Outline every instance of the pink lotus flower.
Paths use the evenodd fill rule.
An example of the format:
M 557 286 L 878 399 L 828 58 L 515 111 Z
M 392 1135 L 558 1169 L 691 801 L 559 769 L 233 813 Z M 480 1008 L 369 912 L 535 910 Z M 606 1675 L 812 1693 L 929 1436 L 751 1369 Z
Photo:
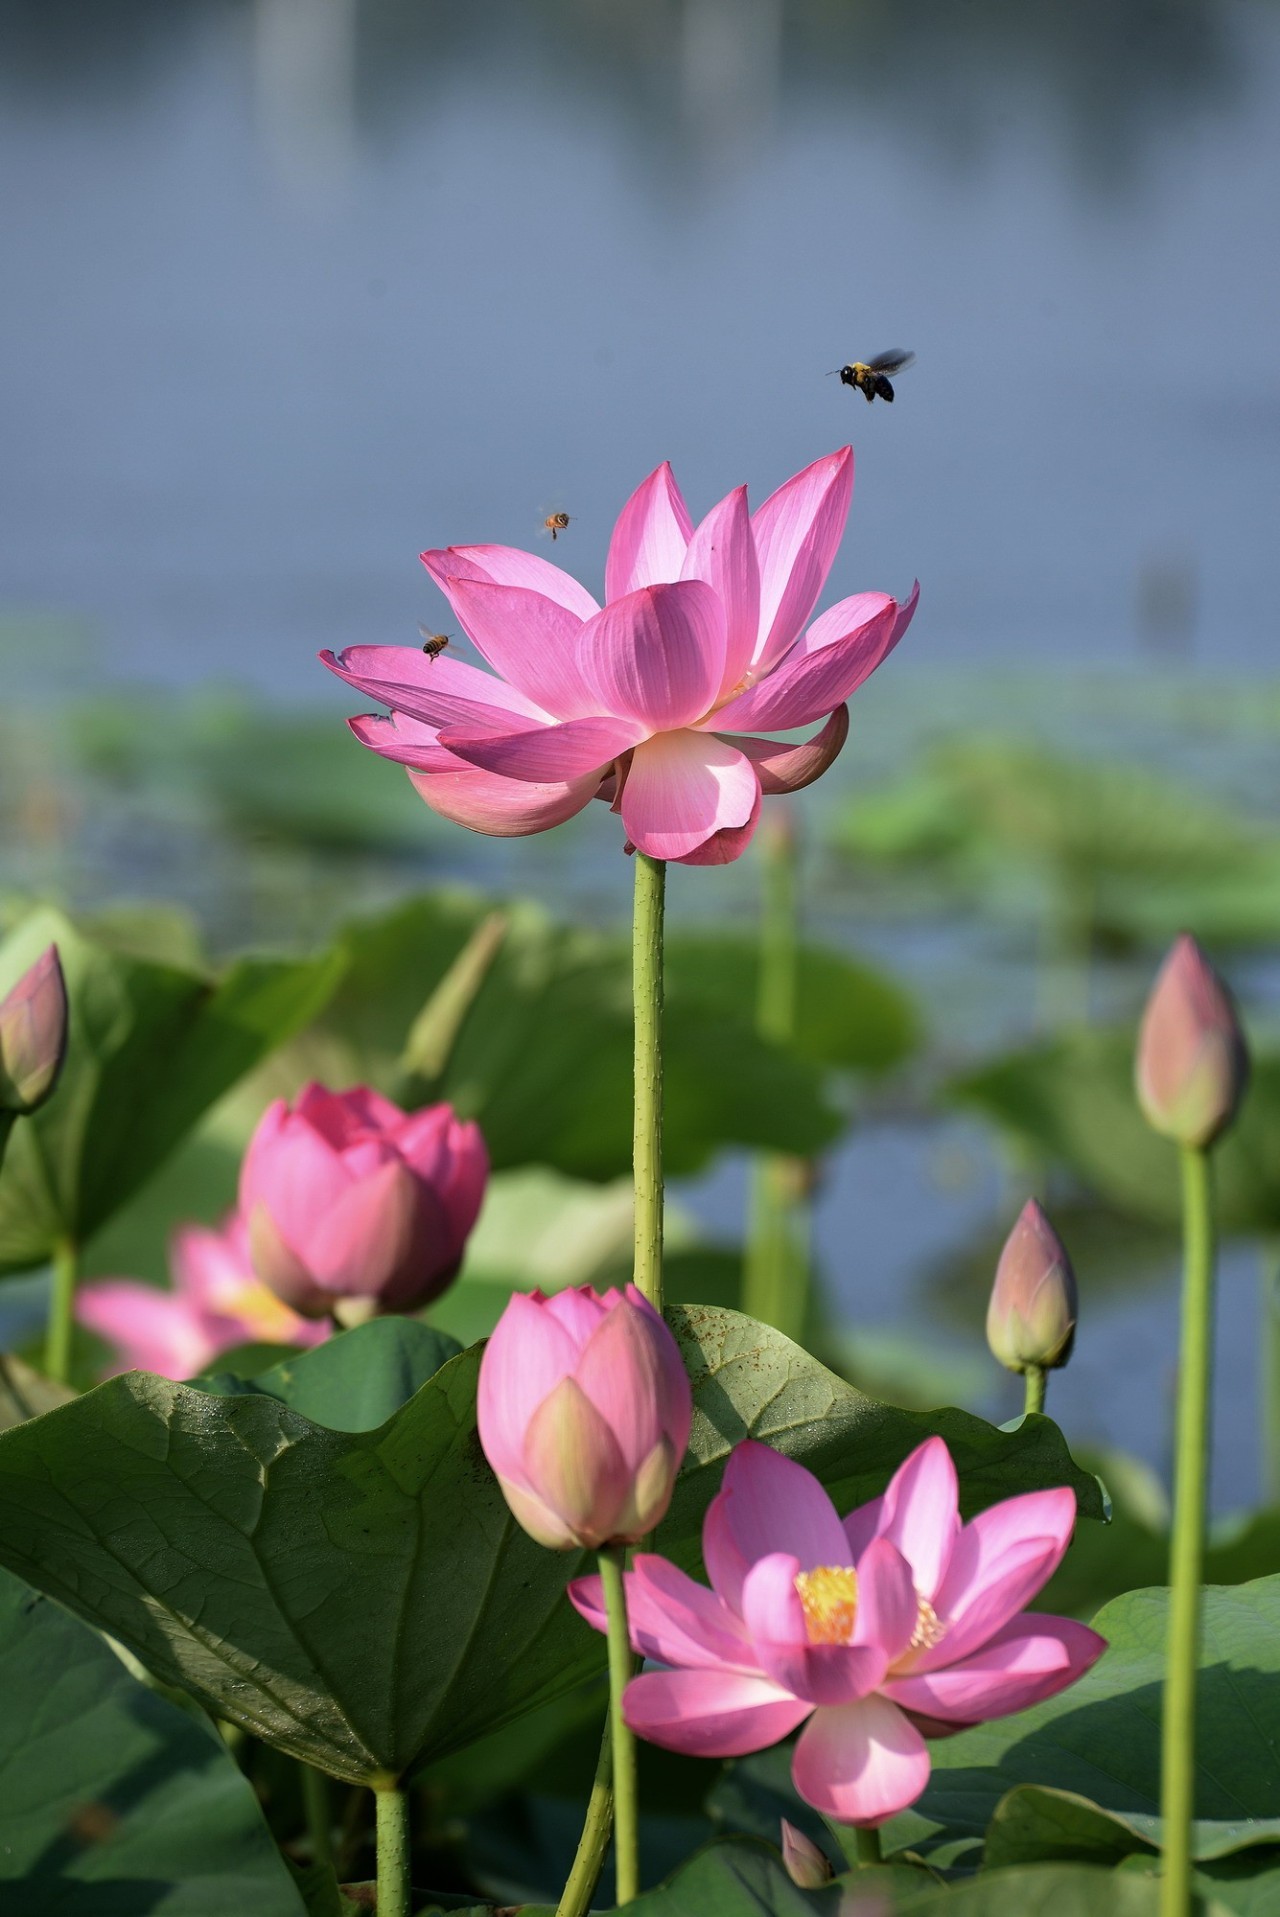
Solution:
M 327 1338 L 330 1327 L 300 1318 L 255 1276 L 250 1262 L 247 1227 L 237 1214 L 230 1214 L 219 1230 L 191 1224 L 174 1233 L 170 1246 L 170 1264 L 174 1289 L 167 1292 L 132 1280 L 107 1279 L 82 1285 L 76 1296 L 76 1317 L 81 1324 L 119 1348 L 119 1358 L 104 1375 L 137 1368 L 178 1380 L 195 1376 L 222 1352 L 246 1343 L 261 1342 L 307 1347 Z
M 1078 1309 L 1077 1286 L 1071 1262 L 1062 1241 L 1036 1200 L 1027 1201 L 1006 1241 L 999 1260 L 987 1314 L 986 1335 L 992 1353 L 1002 1365 L 1015 1372 L 1025 1372 L 1029 1367 L 1060 1368 L 1068 1362 L 1074 1342 Z
M 1137 1095 L 1146 1120 L 1158 1132 L 1188 1146 L 1205 1149 L 1232 1123 L 1247 1088 L 1249 1072 L 1248 1050 L 1231 995 L 1194 938 L 1184 933 L 1177 938 L 1160 970 L 1145 1009 L 1140 1030 L 1135 1069 Z
M 68 1028 L 68 1005 L 65 982 L 56 945 L 49 946 L 0 1001 L 0 1111 L 25 1114 L 34 1111 L 52 1095 L 65 1060 Z
M 337 1093 L 311 1082 L 292 1106 L 278 1099 L 265 1112 L 247 1149 L 240 1176 L 240 1208 L 248 1224 L 251 1257 L 256 1274 L 293 1309 L 309 1317 L 328 1315 L 341 1299 L 362 1299 L 384 1312 L 410 1311 L 440 1295 L 455 1274 L 482 1201 L 488 1177 L 488 1155 L 478 1125 L 458 1120 L 449 1104 L 438 1104 L 410 1114 L 366 1086 Z
M 695 529 L 667 463 L 642 483 L 619 515 L 607 557 L 604 608 L 577 581 L 544 558 L 500 546 L 454 547 L 421 555 L 492 675 L 448 654 L 433 658 L 403 647 L 364 646 L 320 657 L 340 678 L 391 708 L 391 715 L 349 721 L 361 743 L 406 767 L 419 794 L 441 815 L 480 833 L 514 837 L 558 826 L 598 796 L 620 811 L 629 845 L 655 858 L 693 864 L 726 863 L 740 856 L 756 829 L 762 795 L 794 791 L 816 779 L 837 756 L 849 729 L 845 701 L 894 648 L 915 610 L 916 591 L 903 606 L 881 593 L 860 593 L 833 606 L 803 632 L 832 564 L 847 518 L 853 482 L 853 452 L 847 447 L 795 475 L 750 515 L 745 486 L 724 498 Z M 788 731 L 825 720 L 807 744 L 786 744 L 755 736 L 757 729 Z
M 704 1521 L 703 1550 L 711 1591 L 659 1556 L 640 1554 L 626 1580 L 633 1648 L 670 1668 L 635 1677 L 625 1695 L 625 1718 L 639 1736 L 664 1747 L 699 1756 L 732 1757 L 769 1747 L 808 1720 L 795 1751 L 791 1775 L 798 1793 L 822 1814 L 847 1824 L 877 1826 L 913 1802 L 927 1784 L 931 1765 L 924 1739 L 1022 1709 L 1055 1694 L 1087 1671 L 1106 1646 L 1097 1634 L 1075 1621 L 1020 1610 L 1055 1570 L 1072 1532 L 1076 1499 L 1068 1487 L 1014 1497 L 960 1525 L 955 1469 L 944 1442 L 935 1436 L 919 1447 L 897 1471 L 883 1496 L 840 1520 L 820 1483 L 807 1470 L 755 1441 L 737 1446 Z M 569 1586 L 576 1607 L 597 1629 L 606 1629 L 599 1578 L 584 1578 Z
M 481 1444 L 515 1518 L 535 1540 L 553 1549 L 593 1548 L 642 1538 L 665 1514 L 688 1441 L 692 1412 L 691 1387 L 677 1344 L 662 1318 L 634 1285 L 600 1295 L 587 1285 L 547 1297 L 540 1292 L 513 1295 L 484 1351 L 479 1378 L 477 1413 Z

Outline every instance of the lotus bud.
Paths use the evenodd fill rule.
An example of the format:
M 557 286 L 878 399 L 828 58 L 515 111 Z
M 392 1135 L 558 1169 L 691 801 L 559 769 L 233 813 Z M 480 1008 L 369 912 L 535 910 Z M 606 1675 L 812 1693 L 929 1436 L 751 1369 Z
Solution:
M 1161 968 L 1143 1014 L 1136 1057 L 1136 1091 L 1144 1115 L 1153 1129 L 1185 1146 L 1205 1149 L 1231 1124 L 1241 1101 L 1248 1081 L 1248 1053 L 1232 997 L 1192 936 L 1180 934 Z
M 781 1821 L 781 1850 L 784 1865 L 791 1880 L 799 1888 L 809 1890 L 820 1889 L 834 1878 L 834 1868 L 824 1852 L 805 1834 L 784 1817 Z
M 332 1315 L 343 1300 L 359 1300 L 369 1312 L 411 1312 L 439 1296 L 455 1275 L 485 1192 L 489 1159 L 477 1125 L 460 1121 L 446 1103 L 408 1113 L 365 1086 L 337 1094 L 313 1082 L 292 1105 L 278 1099 L 263 1113 L 240 1170 L 240 1200 L 254 1272 L 296 1313 L 314 1318 Z
M 1035 1200 L 1029 1200 L 1017 1219 L 1000 1256 L 988 1310 L 986 1328 L 988 1344 L 998 1361 L 1013 1372 L 1063 1367 L 1071 1355 L 1077 1318 L 1077 1287 L 1071 1263 L 1062 1242 Z
M 65 984 L 56 946 L 51 945 L 27 970 L 0 1003 L 0 1110 L 21 1114 L 30 1113 L 45 1102 L 55 1087 L 66 1053 L 68 1012 Z
M 479 1377 L 477 1414 L 481 1444 L 516 1521 L 540 1544 L 563 1550 L 636 1542 L 664 1517 L 688 1441 L 692 1415 L 692 1392 L 679 1348 L 661 1316 L 634 1285 L 600 1295 L 587 1285 L 546 1297 L 540 1292 L 513 1295 L 484 1351 Z

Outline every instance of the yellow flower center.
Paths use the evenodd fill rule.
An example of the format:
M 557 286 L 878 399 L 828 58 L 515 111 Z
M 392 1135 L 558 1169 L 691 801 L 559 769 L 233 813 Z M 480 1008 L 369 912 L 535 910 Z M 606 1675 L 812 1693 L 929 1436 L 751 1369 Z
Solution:
M 918 1615 L 916 1625 L 908 1649 L 913 1650 L 929 1649 L 938 1643 L 945 1633 L 945 1626 L 941 1623 L 933 1606 L 929 1600 L 917 1595 Z
M 857 1580 L 855 1571 L 850 1567 L 821 1566 L 795 1576 L 794 1586 L 800 1599 L 809 1641 L 816 1644 L 848 1643 L 852 1635 L 857 1606 Z

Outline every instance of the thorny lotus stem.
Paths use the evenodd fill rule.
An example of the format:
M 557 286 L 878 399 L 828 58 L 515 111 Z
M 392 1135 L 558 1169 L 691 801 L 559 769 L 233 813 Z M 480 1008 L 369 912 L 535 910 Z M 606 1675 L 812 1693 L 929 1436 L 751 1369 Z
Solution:
M 633 1900 L 639 1892 L 637 1782 L 635 1741 L 623 1715 L 623 1695 L 633 1672 L 623 1574 L 625 1547 L 605 1546 L 598 1555 L 607 1618 L 615 1830 L 616 1899 L 619 1907 Z
M 793 1338 L 803 1337 L 807 1312 L 808 1245 L 797 1241 L 797 1190 L 804 1182 L 801 1162 L 780 1154 L 762 1154 L 754 1161 L 749 1239 L 744 1270 L 744 1310 Z M 764 833 L 763 898 L 756 1024 L 761 1037 L 785 1045 L 794 1038 L 797 1006 L 798 951 L 797 856 L 793 829 L 788 822 Z
M 75 1297 L 78 1273 L 78 1249 L 70 1240 L 62 1240 L 55 1247 L 52 1260 L 53 1281 L 46 1329 L 45 1371 L 50 1378 L 63 1383 L 69 1381 L 73 1334 Z
M 1160 1917 L 1187 1917 L 1191 1910 L 1191 1824 L 1194 1812 L 1196 1679 L 1197 1675 L 1200 1597 L 1209 1471 L 1209 1400 L 1213 1339 L 1214 1283 L 1214 1239 L 1210 1160 L 1207 1151 L 1184 1145 L 1180 1151 L 1182 1180 L 1184 1264 L 1175 1457 L 1175 1501 L 1170 1566 L 1171 1587 L 1162 1722 L 1162 1775 L 1161 1808 L 1164 1832 Z
M 1044 1409 L 1047 1385 L 1047 1371 L 1043 1366 L 1028 1365 L 1024 1372 L 1025 1394 L 1024 1413 L 1042 1413 Z
M 557 1908 L 556 1917 L 586 1917 L 598 1882 L 613 1830 L 613 1729 L 611 1713 L 606 1719 L 597 1766 L 582 1831 L 572 1867 Z
M 634 1283 L 660 1313 L 663 1303 L 662 1015 L 663 1011 L 663 947 L 665 863 L 636 852 L 633 937 L 634 1068 L 633 1158 L 635 1251 Z
M 882 1848 L 879 1828 L 860 1828 L 855 1829 L 855 1842 L 857 1861 L 860 1866 L 877 1865 L 882 1861 Z
M 391 1788 L 376 1790 L 376 1856 L 378 1917 L 412 1917 L 411 1845 L 408 1795 L 402 1789 Z
M 305 1761 L 297 1760 L 307 1829 L 310 1840 L 313 1859 L 318 1864 L 332 1866 L 334 1860 L 332 1843 L 329 1784 L 326 1776 Z

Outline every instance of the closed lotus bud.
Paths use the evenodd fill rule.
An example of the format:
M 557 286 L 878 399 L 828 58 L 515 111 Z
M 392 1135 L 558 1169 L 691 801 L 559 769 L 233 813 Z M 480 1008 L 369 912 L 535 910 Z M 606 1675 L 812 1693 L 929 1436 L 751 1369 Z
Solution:
M 781 1849 L 784 1865 L 793 1883 L 803 1889 L 818 1890 L 834 1878 L 834 1868 L 824 1852 L 805 1834 L 786 1819 L 781 1819 Z
M 1136 1059 L 1136 1090 L 1144 1115 L 1153 1129 L 1185 1146 L 1208 1147 L 1234 1119 L 1248 1081 L 1248 1053 L 1232 997 L 1192 936 L 1181 934 L 1166 957 L 1143 1013 Z
M 18 981 L 0 1003 L 0 1110 L 25 1115 L 44 1103 L 55 1087 L 66 1052 L 68 1012 L 65 984 L 56 946 L 51 945 Z
M 1073 1346 L 1077 1316 L 1077 1287 L 1070 1260 L 1058 1235 L 1034 1199 L 1024 1206 L 1001 1252 L 985 1324 L 989 1346 L 998 1361 L 1012 1371 L 1023 1372 L 1032 1367 L 1047 1369 L 1065 1366 Z
M 552 1549 L 594 1548 L 639 1540 L 664 1517 L 688 1440 L 692 1414 L 691 1386 L 677 1345 L 661 1316 L 633 1285 L 600 1295 L 587 1285 L 547 1297 L 540 1292 L 513 1295 L 484 1351 L 479 1377 L 477 1414 L 481 1444 L 515 1518 L 531 1537 Z
M 488 1176 L 488 1155 L 477 1125 L 460 1121 L 444 1103 L 409 1114 L 365 1086 L 336 1094 L 315 1083 L 307 1085 L 293 1106 L 277 1099 L 264 1114 L 246 1152 L 240 1176 L 240 1209 L 247 1227 L 253 1270 L 289 1307 L 307 1317 L 329 1316 L 341 1300 L 361 1300 L 370 1312 L 409 1312 L 439 1296 L 455 1275 L 480 1208 Z

